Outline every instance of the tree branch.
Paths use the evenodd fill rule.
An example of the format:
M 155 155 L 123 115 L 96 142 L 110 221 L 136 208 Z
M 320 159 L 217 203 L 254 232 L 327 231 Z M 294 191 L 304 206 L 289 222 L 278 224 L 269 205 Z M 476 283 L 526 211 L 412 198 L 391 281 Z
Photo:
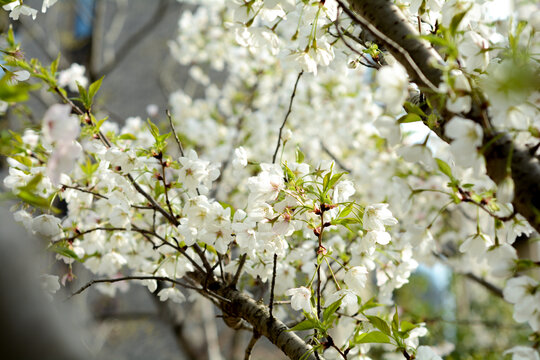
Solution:
M 278 347 L 292 360 L 315 360 L 316 358 L 312 348 L 293 332 L 283 323 L 279 320 L 270 316 L 267 306 L 258 303 L 247 295 L 233 289 L 226 287 L 216 292 L 232 301 L 230 303 L 220 304 L 221 309 L 230 316 L 240 317 L 252 325 L 254 330 L 268 338 L 272 343 Z M 321 355 L 319 359 L 323 359 Z
M 281 126 L 279 130 L 278 139 L 274 153 L 272 159 L 272 163 L 275 163 L 277 154 L 280 147 L 281 141 L 282 132 L 289 116 L 292 111 L 292 107 L 294 98 L 296 94 L 297 86 L 302 75 L 303 75 L 303 71 L 301 71 L 298 75 L 291 95 L 289 104 L 287 112 Z
M 442 73 L 438 65 L 442 62 L 441 56 L 436 52 L 434 48 L 418 38 L 418 32 L 408 21 L 400 10 L 391 0 L 349 0 L 352 9 L 347 8 L 341 0 L 337 0 L 341 7 L 353 20 L 373 34 L 407 70 L 409 75 L 419 86 L 437 90 L 442 80 Z M 474 101 L 473 108 L 466 117 L 476 122 L 482 126 L 484 131 L 483 145 L 485 149 L 483 154 L 486 161 L 487 174 L 496 183 L 500 183 L 507 175 L 511 175 L 515 185 L 515 194 L 513 204 L 516 211 L 526 218 L 530 225 L 540 232 L 540 162 L 527 149 L 514 143 L 509 134 L 500 134 L 492 129 L 486 114 L 488 104 L 486 100 L 478 97 Z M 449 120 L 454 114 L 441 109 L 441 117 L 445 120 Z M 511 174 L 507 174 L 507 159 L 511 159 Z M 442 128 L 433 129 L 442 138 Z M 433 103 L 438 104 L 437 100 L 432 97 Z M 351 9 L 355 11 L 359 16 L 354 14 Z M 431 94 L 427 93 L 428 99 Z

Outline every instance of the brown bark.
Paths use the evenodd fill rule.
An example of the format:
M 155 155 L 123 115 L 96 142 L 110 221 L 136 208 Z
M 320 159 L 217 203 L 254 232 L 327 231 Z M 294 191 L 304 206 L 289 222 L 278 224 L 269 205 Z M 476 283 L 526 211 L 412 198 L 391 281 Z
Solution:
M 230 316 L 235 316 L 241 318 L 251 324 L 258 333 L 266 337 L 275 345 L 279 348 L 291 359 L 300 360 L 298 359 L 312 360 L 316 359 L 311 346 L 307 345 L 300 337 L 293 332 L 282 322 L 275 317 L 271 317 L 267 306 L 263 304 L 259 304 L 247 295 L 231 288 L 224 288 L 217 292 L 225 298 L 230 299 L 230 303 L 222 302 L 220 307 L 224 312 Z M 320 355 L 318 359 L 323 359 Z
M 215 304 L 223 311 L 223 319 L 228 326 L 234 329 L 241 329 L 246 327 L 242 324 L 242 320 L 250 324 L 255 331 L 259 334 L 266 337 L 275 345 L 287 356 L 292 360 L 325 360 L 321 355 L 316 356 L 313 351 L 312 347 L 293 332 L 280 320 L 270 315 L 268 306 L 257 302 L 246 294 L 239 291 L 237 289 L 222 282 L 213 277 L 207 278 L 205 274 L 197 272 L 193 272 L 188 275 L 192 280 L 210 289 L 214 293 L 218 295 L 221 300 Z M 217 299 L 212 298 L 213 302 Z M 207 296 L 205 293 L 200 294 Z
M 438 87 L 441 82 L 442 71 L 436 65 L 442 62 L 441 57 L 433 47 L 418 39 L 418 33 L 395 4 L 389 0 L 349 0 L 350 7 L 358 15 L 357 19 L 361 26 L 371 32 L 407 70 L 411 79 L 421 87 L 431 90 Z M 513 203 L 515 210 L 524 217 L 540 233 L 540 163 L 537 157 L 524 147 L 514 143 L 508 134 L 501 135 L 492 129 L 486 115 L 486 105 L 484 100 L 476 97 L 472 112 L 466 114 L 468 118 L 482 125 L 484 132 L 483 146 L 485 146 L 484 156 L 486 161 L 487 173 L 494 182 L 499 183 L 505 178 L 507 170 L 507 161 L 511 158 L 511 175 L 515 184 L 515 195 Z M 442 123 L 449 120 L 454 114 L 450 113 L 439 107 Z M 432 96 L 428 90 L 426 94 L 436 104 L 436 94 Z M 431 129 L 440 135 L 443 128 Z

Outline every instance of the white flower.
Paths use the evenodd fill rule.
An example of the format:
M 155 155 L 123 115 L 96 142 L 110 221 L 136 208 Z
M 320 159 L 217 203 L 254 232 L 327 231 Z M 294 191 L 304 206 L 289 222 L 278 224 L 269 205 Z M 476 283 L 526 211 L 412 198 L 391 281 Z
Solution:
M 470 120 L 456 116 L 454 116 L 445 126 L 445 134 L 453 140 L 450 147 L 457 163 L 464 167 L 468 167 L 473 166 L 478 157 L 477 148 L 482 144 L 483 131 L 480 125 Z
M 512 360 L 540 360 L 540 356 L 536 350 L 532 348 L 524 346 L 516 346 L 506 351 L 502 354 L 504 355 L 511 354 L 512 356 Z
M 45 139 L 50 142 L 55 142 L 70 143 L 71 141 L 76 139 L 80 131 L 80 122 L 78 118 L 71 114 L 71 105 L 54 104 L 45 113 L 43 118 L 42 129 Z
M 408 87 L 409 83 L 407 73 L 403 66 L 396 62 L 396 63 L 391 66 L 384 66 L 377 71 L 376 79 L 377 79 L 378 88 L 375 95 L 376 100 L 380 101 L 386 105 L 386 112 L 390 114 L 396 114 L 402 111 L 402 106 L 408 95 Z
M 467 113 L 471 110 L 472 99 L 468 94 L 470 93 L 471 89 L 469 82 L 463 73 L 459 70 L 452 70 L 451 75 L 453 79 L 453 88 L 454 92 L 452 92 L 450 97 L 447 98 L 446 106 L 448 110 L 454 113 Z
M 248 187 L 250 191 L 250 202 L 253 203 L 257 201 L 266 201 L 275 200 L 278 196 L 279 192 L 285 187 L 284 183 L 282 170 L 277 165 L 265 164 L 261 164 L 263 171 L 255 177 L 248 178 Z
M 368 272 L 364 266 L 355 266 L 347 271 L 344 277 L 344 281 L 350 289 L 358 293 L 362 292 L 365 287 L 365 284 L 367 280 L 367 276 Z
M 468 237 L 459 247 L 459 251 L 464 253 L 468 253 L 471 257 L 478 258 L 482 257 L 486 251 L 489 246 L 493 245 L 493 240 L 489 236 L 485 234 L 479 233 Z
M 245 148 L 241 146 L 240 147 L 235 149 L 234 153 L 234 157 L 232 163 L 233 167 L 236 168 L 242 168 L 246 166 L 247 166 L 248 162 L 248 154 Z
M 46 12 L 48 8 L 54 5 L 57 1 L 58 0 L 43 0 L 42 9 L 40 10 L 44 13 Z
M 373 244 L 378 243 L 381 245 L 386 245 L 391 241 L 391 237 L 389 233 L 385 231 L 372 230 L 367 232 L 363 239 L 367 244 Z
M 31 16 L 35 21 L 35 19 L 37 15 L 37 10 L 34 9 L 22 4 L 20 0 L 19 0 L 12 2 L 3 6 L 3 10 L 10 11 L 9 17 L 13 19 L 14 20 L 18 20 L 20 15 Z
M 333 202 L 335 203 L 339 203 L 347 201 L 355 192 L 354 184 L 350 181 L 346 180 L 344 181 L 340 181 L 335 187 L 333 193 Z
M 498 184 L 498 187 L 496 196 L 500 203 L 510 203 L 513 201 L 514 197 L 514 182 L 511 176 L 506 176 L 501 183 Z
M 487 257 L 488 263 L 491 268 L 491 275 L 499 277 L 508 277 L 512 274 L 515 269 L 515 262 L 518 258 L 516 250 L 513 246 L 506 244 L 502 244 L 494 249 L 487 251 Z
M 102 256 L 100 265 L 99 266 L 98 273 L 110 276 L 116 273 L 121 269 L 123 265 L 127 264 L 127 261 L 125 257 L 117 252 L 111 251 Z
M 154 104 L 150 104 L 146 106 L 146 111 L 149 117 L 157 117 L 159 114 L 159 109 L 158 105 Z M 126 122 L 127 124 L 127 119 Z
M 29 79 L 30 75 L 30 73 L 28 71 L 24 70 L 18 70 L 11 73 L 11 77 L 9 79 L 8 83 L 11 85 L 15 85 L 20 81 L 25 81 Z
M 15 221 L 23 224 L 23 225 L 27 231 L 32 232 L 32 226 L 33 218 L 31 214 L 24 210 L 18 210 L 13 214 L 14 218 Z
M 40 276 L 42 290 L 44 290 L 48 296 L 51 301 L 52 299 L 52 294 L 55 294 L 60 288 L 59 277 L 55 275 L 44 274 Z
M 298 310 L 302 309 L 306 312 L 311 313 L 312 309 L 311 300 L 310 302 L 311 295 L 311 291 L 307 288 L 302 286 L 302 287 L 290 289 L 285 293 L 288 296 L 292 296 L 291 301 L 291 305 L 294 310 Z
M 69 143 L 60 143 L 54 150 L 51 155 L 47 164 L 47 169 L 46 174 L 54 185 L 59 185 L 61 175 L 70 173 L 76 161 L 82 153 L 82 146 L 78 142 L 73 140 Z
M 504 299 L 509 302 L 515 304 L 514 307 L 513 319 L 520 323 L 528 322 L 534 331 L 540 331 L 540 292 L 534 290 L 538 287 L 538 281 L 535 280 L 527 276 L 521 276 L 508 280 L 503 292 Z
M 309 52 L 304 52 L 306 51 L 299 53 L 296 54 L 295 59 L 300 65 L 303 70 L 309 73 L 314 73 L 312 74 L 317 75 L 317 63 L 313 56 L 311 51 Z
M 435 353 L 429 346 L 420 346 L 417 348 L 416 359 L 419 360 L 442 360 L 442 358 Z
M 397 150 L 397 153 L 402 156 L 405 161 L 412 163 L 419 163 L 423 165 L 427 170 L 431 170 L 435 168 L 435 162 L 431 151 L 429 147 L 421 144 L 413 144 L 415 145 L 406 146 L 402 147 Z
M 76 63 L 74 63 L 67 69 L 59 72 L 58 81 L 59 85 L 62 87 L 68 86 L 71 91 L 75 92 L 79 91 L 78 90 L 77 82 L 83 87 L 85 88 L 88 84 L 88 79 L 84 76 L 85 71 L 85 67 Z
M 462 42 L 458 46 L 459 54 L 466 58 L 465 59 L 464 67 L 469 71 L 478 70 L 482 71 L 486 69 L 489 62 L 488 48 L 489 44 L 487 40 L 482 37 L 477 33 L 473 31 L 468 31 L 464 34 Z
M 34 131 L 35 130 L 30 129 L 26 129 L 22 137 L 23 143 L 28 145 L 32 148 L 38 145 L 39 141 L 39 134 Z
M 43 214 L 33 219 L 32 224 L 32 229 L 35 234 L 49 239 L 55 239 L 63 234 L 62 228 L 60 219 L 51 215 Z
M 173 302 L 180 303 L 184 302 L 186 300 L 184 295 L 177 289 L 173 287 L 168 287 L 170 288 L 165 288 L 161 290 L 158 294 L 160 301 L 165 301 L 169 299 L 173 301 Z
M 203 161 L 198 159 L 197 153 L 193 150 L 189 150 L 186 157 L 182 157 L 178 160 L 181 163 L 182 167 L 179 172 L 179 179 L 178 181 L 182 183 L 184 187 L 191 190 L 195 190 L 200 183 L 204 181 L 209 174 L 207 167 L 209 162 Z
M 395 225 L 399 222 L 392 215 L 391 211 L 388 208 L 389 204 L 380 203 L 367 206 L 364 211 L 363 220 L 363 228 L 369 231 L 374 230 L 381 231 L 385 231 L 385 225 Z
M 115 147 L 110 147 L 105 154 L 104 159 L 110 162 L 113 166 L 118 167 L 118 170 L 125 174 L 130 172 L 140 166 L 140 162 L 137 157 L 135 153 L 131 150 L 127 150 L 125 151 L 119 148 Z

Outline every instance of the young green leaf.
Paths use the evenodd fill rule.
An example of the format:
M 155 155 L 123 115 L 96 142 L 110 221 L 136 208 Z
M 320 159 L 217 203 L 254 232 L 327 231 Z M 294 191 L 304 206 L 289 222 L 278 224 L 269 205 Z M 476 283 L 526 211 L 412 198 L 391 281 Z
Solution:
M 365 333 L 358 335 L 354 338 L 354 342 L 357 344 L 366 343 L 391 343 L 390 339 L 387 335 L 382 332 L 378 331 L 372 331 L 374 332 Z
M 338 299 L 338 300 L 328 306 L 328 307 L 324 309 L 323 314 L 323 323 L 326 323 L 327 321 L 330 317 L 332 315 L 337 311 L 340 306 L 342 302 L 342 299 Z
M 367 315 L 366 317 L 367 317 L 371 324 L 381 331 L 385 334 L 390 336 L 391 332 L 390 328 L 386 322 L 386 321 L 381 318 L 377 316 L 371 316 Z
M 89 87 L 88 95 L 90 103 L 90 107 L 93 104 L 93 100 L 96 93 L 97 93 L 101 86 L 104 76 L 101 77 L 101 78 L 92 83 Z
M 303 331 L 313 329 L 321 327 L 319 323 L 316 319 L 310 318 L 307 319 L 299 323 L 290 329 L 290 331 Z

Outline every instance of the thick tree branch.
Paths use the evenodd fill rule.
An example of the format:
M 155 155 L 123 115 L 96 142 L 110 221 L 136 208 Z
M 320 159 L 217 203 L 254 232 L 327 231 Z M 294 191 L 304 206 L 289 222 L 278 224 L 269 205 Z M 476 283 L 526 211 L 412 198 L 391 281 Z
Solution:
M 342 2 L 338 0 L 343 9 L 353 20 L 373 34 L 407 70 L 412 80 L 422 87 L 437 88 L 442 81 L 440 68 L 441 58 L 434 48 L 418 38 L 418 33 L 395 4 L 388 0 L 349 0 L 351 7 L 358 15 L 353 14 Z M 466 116 L 481 125 L 484 131 L 483 145 L 485 149 L 484 154 L 486 162 L 487 173 L 494 182 L 500 183 L 507 175 L 511 175 L 515 185 L 515 195 L 513 203 L 515 210 L 527 219 L 531 226 L 540 232 L 540 163 L 537 158 L 523 147 L 514 143 L 508 134 L 501 135 L 492 129 L 486 114 L 487 102 L 483 99 L 476 97 L 472 111 Z M 440 108 L 443 122 L 455 115 Z M 510 165 L 511 173 L 507 174 L 507 159 L 511 159 Z M 441 135 L 443 129 L 439 128 L 433 130 Z M 428 99 L 431 94 L 427 93 Z M 437 100 L 433 99 L 436 105 Z
M 316 358 L 311 347 L 293 332 L 291 332 L 287 326 L 279 320 L 270 316 L 267 306 L 258 303 L 247 295 L 233 289 L 227 287 L 217 291 L 220 295 L 231 300 L 231 303 L 222 303 L 220 306 L 222 310 L 230 316 L 235 316 L 243 319 L 253 326 L 253 330 L 268 338 L 271 342 L 282 350 L 290 359 L 295 360 L 303 359 L 308 360 L 315 360 Z M 320 360 L 323 357 L 319 356 Z
M 212 289 L 213 293 L 229 300 L 226 302 L 220 302 L 218 306 L 222 310 L 224 319 L 229 319 L 229 322 L 237 324 L 238 328 L 246 328 L 241 325 L 242 320 L 248 323 L 252 326 L 252 330 L 263 336 L 267 337 L 271 342 L 283 351 L 283 353 L 293 360 L 315 360 L 316 358 L 312 347 L 308 345 L 297 335 L 293 332 L 282 322 L 275 317 L 271 317 L 267 306 L 257 302 L 249 296 L 224 283 L 215 280 L 212 284 L 208 284 L 208 288 Z M 195 282 L 203 285 L 207 280 L 205 274 L 197 272 L 192 272 L 187 275 Z M 319 354 L 318 358 L 324 360 Z

